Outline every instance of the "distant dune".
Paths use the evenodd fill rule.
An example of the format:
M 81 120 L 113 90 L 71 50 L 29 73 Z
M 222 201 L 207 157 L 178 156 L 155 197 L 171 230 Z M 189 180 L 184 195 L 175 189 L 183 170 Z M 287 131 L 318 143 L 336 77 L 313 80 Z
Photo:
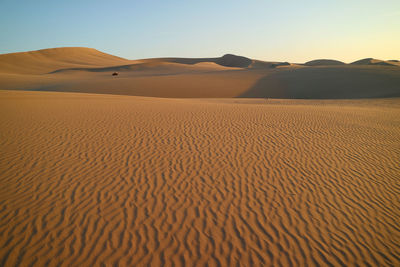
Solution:
M 369 58 L 365 58 L 367 59 L 362 59 L 354 62 L 350 64 L 357 65 L 373 65 L 390 66 L 397 66 L 398 61 L 394 60 L 390 60 L 386 61 L 377 59 Z
M 267 62 L 230 54 L 214 58 L 159 58 L 135 60 L 129 60 L 103 53 L 94 49 L 78 48 L 58 48 L 0 55 L 0 90 L 56 91 L 163 97 L 187 98 L 220 98 L 243 97 L 268 98 L 303 98 L 318 99 L 396 97 L 400 95 L 400 64 L 394 60 L 386 61 L 371 59 L 365 59 L 349 64 L 334 60 L 320 59 L 301 64 L 292 64 L 288 62 Z M 113 72 L 118 72 L 118 76 L 111 76 Z
M 317 59 L 319 60 L 314 60 L 306 62 L 304 65 L 309 66 L 323 66 L 340 65 L 344 65 L 345 63 L 340 61 L 328 59 Z
M 400 99 L 341 100 L 189 99 L 170 99 L 124 96 L 79 94 L 55 92 L 30 92 L 0 91 L 0 219 L 0 266 L 345 266 L 400 266 L 400 191 L 399 182 L 400 164 Z
M 105 66 L 123 64 L 127 64 L 128 60 L 101 52 L 92 48 L 74 47 L 62 48 L 46 49 L 27 52 L 4 54 L 0 55 L 0 72 L 3 73 L 42 74 L 53 71 L 57 69 L 72 67 L 82 67 Z

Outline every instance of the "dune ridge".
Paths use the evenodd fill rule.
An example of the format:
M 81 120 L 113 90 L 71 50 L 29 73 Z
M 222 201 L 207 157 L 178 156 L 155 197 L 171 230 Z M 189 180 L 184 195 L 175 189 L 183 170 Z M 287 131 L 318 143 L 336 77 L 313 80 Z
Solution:
M 400 192 L 399 181 L 400 135 L 400 99 L 328 101 L 310 100 L 212 99 L 174 99 L 47 92 L 0 91 L 0 204 L 0 266 L 7 266 L 303 266 L 398 266 L 400 262 Z

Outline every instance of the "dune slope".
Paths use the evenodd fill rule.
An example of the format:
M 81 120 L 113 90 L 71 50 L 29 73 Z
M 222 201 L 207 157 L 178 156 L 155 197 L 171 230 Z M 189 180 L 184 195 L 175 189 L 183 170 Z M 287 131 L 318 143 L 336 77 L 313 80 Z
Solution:
M 223 100 L 162 99 L 121 96 L 62 93 L 0 91 L 0 222 L 0 266 L 201 266 L 367 266 L 398 266 L 400 262 L 400 189 L 399 184 L 400 132 L 400 99 L 385 100 L 327 101 L 230 99 Z
M 307 99 L 343 99 L 366 98 L 400 97 L 400 68 L 396 67 L 368 66 L 315 66 L 304 68 L 286 69 L 279 71 L 271 72 L 260 78 L 254 83 L 252 87 L 245 91 L 240 97 L 249 97 L 284 98 Z
M 27 74 L 44 74 L 61 68 L 84 67 L 107 66 L 114 65 L 127 64 L 131 61 L 125 59 L 101 52 L 95 49 L 80 47 L 64 47 L 62 48 L 45 49 L 34 51 L 16 53 L 4 54 L 0 55 L 0 73 Z

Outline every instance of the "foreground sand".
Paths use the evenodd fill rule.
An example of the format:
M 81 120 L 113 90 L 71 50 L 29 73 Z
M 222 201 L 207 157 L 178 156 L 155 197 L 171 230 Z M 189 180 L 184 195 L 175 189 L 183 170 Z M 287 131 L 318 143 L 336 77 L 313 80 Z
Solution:
M 205 266 L 340 266 L 400 266 L 400 99 L 339 101 L 263 100 L 214 100 L 166 99 L 65 93 L 0 91 L 0 266 L 118 266 Z

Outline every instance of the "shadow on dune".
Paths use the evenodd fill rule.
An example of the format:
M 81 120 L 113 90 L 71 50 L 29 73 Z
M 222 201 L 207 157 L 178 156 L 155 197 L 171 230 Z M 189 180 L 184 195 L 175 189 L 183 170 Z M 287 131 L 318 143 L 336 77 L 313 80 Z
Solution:
M 237 97 L 250 98 L 286 98 L 309 99 L 341 99 L 364 98 L 400 97 L 400 72 L 397 68 L 367 67 L 310 67 L 306 68 L 276 70 L 259 79 L 249 90 Z

